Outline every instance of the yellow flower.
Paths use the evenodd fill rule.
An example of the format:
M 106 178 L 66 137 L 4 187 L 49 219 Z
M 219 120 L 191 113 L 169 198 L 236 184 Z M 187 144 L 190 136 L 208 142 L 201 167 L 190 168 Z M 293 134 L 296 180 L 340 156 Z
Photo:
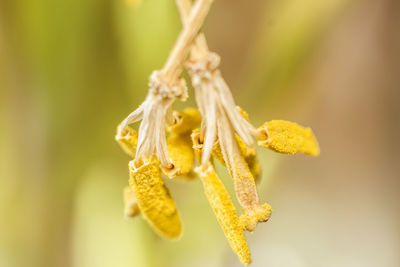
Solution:
M 170 168 L 163 168 L 164 173 L 170 178 L 173 178 L 179 175 L 182 178 L 192 180 L 193 176 L 191 172 L 194 164 L 194 152 L 192 147 L 191 134 L 192 130 L 200 124 L 201 118 L 199 111 L 193 108 L 188 108 L 181 112 L 173 112 L 173 124 L 168 127 L 170 134 L 167 140 L 167 149 L 172 165 Z
M 220 57 L 206 49 L 193 45 L 195 51 L 206 52 L 200 57 L 189 57 L 186 66 L 191 79 L 199 111 L 191 108 L 180 112 L 173 112 L 173 103 L 175 99 L 187 99 L 187 89 L 183 79 L 173 79 L 167 84 L 161 72 L 155 71 L 150 78 L 150 90 L 144 102 L 123 120 L 118 129 L 116 139 L 123 149 L 134 159 L 129 163 L 130 171 L 129 187 L 125 191 L 125 214 L 129 217 L 135 216 L 140 212 L 158 234 L 169 239 L 178 238 L 182 232 L 182 226 L 176 206 L 164 183 L 161 170 L 171 179 L 177 176 L 192 177 L 195 156 L 201 165 L 195 169 L 203 184 L 205 194 L 230 245 L 242 263 L 247 264 L 251 263 L 250 252 L 244 235 L 244 231 L 253 232 L 259 223 L 267 221 L 271 217 L 272 207 L 267 203 L 260 203 L 257 191 L 256 182 L 260 175 L 261 169 L 256 152 L 254 138 L 262 146 L 280 153 L 290 154 L 303 153 L 315 156 L 319 155 L 319 147 L 316 139 L 311 130 L 291 122 L 276 120 L 268 122 L 257 129 L 250 123 L 248 114 L 236 105 L 229 88 L 218 69 Z M 241 216 L 238 216 L 229 194 L 217 175 L 212 164 L 212 156 L 220 161 L 227 169 L 233 181 L 236 197 L 241 207 Z M 138 133 L 127 125 L 141 120 Z M 186 1 L 186 9 L 192 4 Z
M 174 134 L 181 135 L 191 134 L 192 130 L 194 130 L 201 122 L 201 116 L 198 110 L 194 108 L 187 108 L 182 112 L 176 112 L 176 110 L 173 114 L 173 124 L 168 127 L 168 131 Z
M 172 198 L 162 179 L 159 161 L 151 158 L 139 163 L 135 163 L 132 159 L 129 164 L 130 174 L 129 184 L 136 197 L 138 205 L 143 216 L 160 236 L 170 239 L 175 239 L 181 236 L 182 230 L 182 225 L 175 203 Z
M 195 170 L 199 176 L 203 184 L 205 193 L 218 221 L 233 251 L 237 254 L 240 261 L 246 265 L 252 262 L 251 261 L 250 252 L 243 231 L 242 224 L 237 216 L 236 211 L 229 194 L 223 184 L 218 177 L 212 165 L 208 163 L 208 165 L 198 167 Z
M 164 173 L 170 178 L 173 178 L 178 175 L 187 175 L 191 172 L 194 162 L 194 152 L 192 148 L 192 143 L 189 134 L 183 135 L 172 134 L 168 137 L 167 142 L 168 154 L 170 158 L 173 165 L 173 168 L 163 168 Z
M 292 122 L 281 120 L 274 120 L 264 123 L 258 130 L 261 135 L 258 139 L 258 144 L 265 147 L 277 152 L 287 154 L 305 153 L 314 156 L 318 156 L 320 152 L 319 146 L 317 141 L 311 129 L 304 127 Z

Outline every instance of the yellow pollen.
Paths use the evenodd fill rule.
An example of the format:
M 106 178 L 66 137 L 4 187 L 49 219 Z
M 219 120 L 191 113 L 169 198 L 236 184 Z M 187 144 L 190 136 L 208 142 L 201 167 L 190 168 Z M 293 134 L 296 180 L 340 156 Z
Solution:
M 180 135 L 172 134 L 168 137 L 167 142 L 168 154 L 174 166 L 171 170 L 167 170 L 163 169 L 167 176 L 171 178 L 175 177 L 177 175 L 188 175 L 193 167 L 194 161 L 194 152 L 192 146 L 192 142 L 189 134 L 184 134 Z M 172 170 L 174 169 L 177 171 Z
M 258 144 L 265 147 L 277 152 L 287 154 L 305 153 L 314 156 L 318 156 L 320 152 L 318 143 L 311 129 L 304 127 L 292 122 L 281 120 L 272 120 L 272 121 L 264 123 L 263 126 L 259 127 L 258 130 L 262 137 L 258 139 Z
M 143 216 L 157 233 L 162 236 L 169 239 L 175 239 L 181 236 L 182 230 L 182 225 L 175 203 L 170 194 L 162 179 L 161 171 L 159 167 L 159 161 L 152 159 L 145 159 L 140 164 L 136 163 L 133 160 L 129 162 L 130 176 L 129 183 L 136 197 L 138 205 Z
M 253 232 L 255 229 L 258 223 L 262 222 L 266 222 L 270 217 L 272 212 L 272 207 L 267 203 L 260 205 L 255 209 L 251 211 L 248 211 L 240 216 L 240 220 L 245 231 Z
M 204 191 L 220 225 L 232 249 L 237 255 L 241 262 L 246 265 L 251 263 L 250 251 L 243 232 L 243 228 L 229 194 L 223 184 L 218 177 L 212 165 L 208 163 L 208 166 L 201 166 L 195 169 L 200 177 L 204 187 Z

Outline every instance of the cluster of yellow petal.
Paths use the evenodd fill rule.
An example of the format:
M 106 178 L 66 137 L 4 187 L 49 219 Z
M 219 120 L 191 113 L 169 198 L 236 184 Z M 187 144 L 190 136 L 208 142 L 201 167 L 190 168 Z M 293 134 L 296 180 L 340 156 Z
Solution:
M 168 128 L 169 132 L 180 135 L 187 134 L 191 134 L 192 130 L 196 128 L 201 122 L 201 116 L 198 110 L 194 108 L 187 108 L 182 112 L 175 112 L 174 115 L 174 123 Z
M 170 194 L 162 179 L 162 174 L 160 169 L 158 160 L 153 159 L 149 159 L 137 164 L 133 160 L 129 162 L 130 176 L 129 183 L 136 197 L 138 205 L 143 216 L 158 234 L 169 239 L 175 239 L 181 236 L 182 230 L 182 225 L 175 203 Z
M 211 161 L 194 169 L 202 182 L 205 194 L 216 217 L 230 245 L 242 263 L 248 265 L 251 261 L 250 252 L 243 231 L 253 232 L 258 223 L 267 221 L 271 217 L 272 207 L 268 204 L 259 204 L 255 183 L 259 176 L 261 170 L 255 148 L 247 146 L 236 133 L 232 138 L 236 140 L 229 151 L 222 151 L 218 138 L 213 147 L 212 156 L 227 168 L 234 181 L 236 194 L 244 213 L 239 218 L 228 192 L 215 171 Z M 130 173 L 129 186 L 124 189 L 125 217 L 133 217 L 141 213 L 158 235 L 171 239 L 176 239 L 182 234 L 182 224 L 175 204 L 162 178 L 160 163 L 156 158 L 151 157 L 147 159 L 137 159 L 130 161 L 129 166 Z M 167 151 L 173 165 L 172 169 L 163 169 L 164 173 L 171 178 L 178 176 L 187 179 L 194 179 L 192 170 L 195 156 L 200 162 L 203 146 L 203 141 L 200 129 L 193 129 L 201 123 L 201 117 L 197 109 L 190 108 L 180 112 L 174 112 L 173 124 L 168 127 Z M 303 153 L 316 156 L 320 153 L 318 143 L 311 129 L 303 127 L 295 123 L 281 120 L 275 120 L 264 123 L 258 130 L 258 144 L 274 151 L 287 154 Z M 118 128 L 116 139 L 121 147 L 130 157 L 135 158 L 138 136 L 137 132 L 128 126 L 122 129 Z M 243 117 L 248 121 L 248 114 L 238 107 Z
M 258 139 L 259 145 L 263 146 L 277 152 L 287 154 L 305 153 L 314 156 L 318 156 L 320 152 L 318 143 L 311 129 L 304 127 L 292 122 L 281 120 L 274 120 L 267 122 L 262 126 L 258 128 L 258 130 L 262 137 Z
M 164 170 L 169 177 L 172 178 L 177 175 L 188 175 L 193 168 L 194 160 L 194 153 L 192 147 L 192 143 L 189 135 L 181 135 L 171 134 L 167 140 L 167 144 L 168 154 L 174 166 L 176 173 L 169 175 L 172 171 Z
M 173 178 L 178 175 L 182 178 L 191 180 L 194 176 L 190 175 L 194 162 L 194 156 L 193 145 L 191 139 L 192 130 L 200 124 L 201 120 L 201 116 L 197 109 L 192 108 L 188 108 L 181 112 L 174 112 L 174 124 L 167 128 L 170 133 L 167 142 L 167 146 L 168 154 L 174 167 L 170 169 L 163 169 L 164 172 L 168 177 Z
M 223 230 L 228 241 L 233 250 L 238 256 L 239 260 L 244 264 L 248 265 L 251 261 L 250 253 L 243 231 L 242 226 L 238 217 L 230 196 L 225 187 L 218 177 L 212 165 L 208 163 L 208 166 L 200 166 L 195 170 L 203 183 L 205 195 L 206 195 L 220 225 Z

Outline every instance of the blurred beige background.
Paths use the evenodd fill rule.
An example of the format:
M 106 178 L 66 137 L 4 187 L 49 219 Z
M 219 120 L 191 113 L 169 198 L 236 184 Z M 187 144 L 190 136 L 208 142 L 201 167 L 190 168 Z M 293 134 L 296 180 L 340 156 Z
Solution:
M 141 218 L 127 220 L 123 218 L 122 188 L 127 183 L 127 158 L 113 139 L 116 125 L 145 98 L 150 71 L 161 67 L 181 27 L 173 0 L 146 0 L 137 8 L 129 7 L 121 0 L 80 1 L 42 0 L 29 1 L 1 0 L 0 5 L 0 266 L 11 267 L 77 267 L 240 266 L 224 237 L 203 193 L 200 182 L 167 181 L 184 220 L 185 234 L 179 242 L 169 242 L 156 237 Z M 319 158 L 278 155 L 259 148 L 259 154 L 263 167 L 263 179 L 259 186 L 260 197 L 274 207 L 273 218 L 248 236 L 254 266 L 266 267 L 337 267 L 400 266 L 399 128 L 400 124 L 400 2 L 396 0 L 328 0 L 242 1 L 216 0 L 204 28 L 211 49 L 222 56 L 221 69 L 235 96 L 237 103 L 250 113 L 251 120 L 256 126 L 270 119 L 285 119 L 311 126 L 319 140 L 322 152 Z M 229 176 L 221 169 L 224 181 L 231 192 L 233 188 Z M 177 103 L 177 109 L 194 103 L 192 91 L 188 103 Z

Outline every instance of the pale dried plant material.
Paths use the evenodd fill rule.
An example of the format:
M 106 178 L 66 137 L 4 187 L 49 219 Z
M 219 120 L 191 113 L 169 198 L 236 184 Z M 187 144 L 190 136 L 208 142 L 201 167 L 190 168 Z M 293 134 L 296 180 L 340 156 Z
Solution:
M 184 27 L 175 44 L 162 70 L 158 71 L 154 71 L 150 78 L 149 85 L 150 89 L 145 101 L 137 109 L 127 116 L 120 125 L 119 131 L 123 131 L 127 125 L 141 120 L 138 136 L 138 141 L 135 160 L 139 161 L 143 158 L 147 158 L 156 155 L 160 161 L 163 168 L 167 170 L 174 168 L 173 164 L 168 156 L 166 136 L 165 135 L 166 125 L 171 124 L 172 116 L 172 104 L 176 98 L 183 100 L 187 99 L 187 90 L 184 79 L 178 77 L 181 71 L 183 63 L 189 51 L 190 46 L 197 34 L 208 12 L 213 0 L 198 0 L 189 16 L 187 27 Z
M 253 136 L 259 137 L 260 135 L 256 128 L 249 123 L 241 114 L 241 110 L 237 108 L 232 95 L 218 68 L 220 62 L 220 58 L 217 54 L 209 52 L 203 35 L 200 34 L 191 52 L 191 56 L 186 64 L 195 91 L 196 101 L 202 115 L 202 122 L 199 139 L 203 142 L 201 157 L 201 165 L 208 164 L 217 138 L 219 143 L 224 161 L 234 182 L 236 194 L 243 211 L 246 218 L 253 218 L 253 220 L 247 219 L 243 221 L 247 224 L 243 228 L 249 231 L 253 231 L 257 223 L 267 221 L 271 213 L 271 209 L 269 205 L 260 205 L 254 178 L 243 155 L 240 150 L 236 139 L 235 132 L 246 145 L 252 149 L 254 145 Z M 183 23 L 186 26 L 187 15 L 190 14 L 190 0 L 177 0 Z
M 236 211 L 229 194 L 223 184 L 220 180 L 211 164 L 207 164 L 196 168 L 195 171 L 199 176 L 203 184 L 205 195 L 206 195 L 220 225 L 233 251 L 237 254 L 240 261 L 246 265 L 251 263 L 250 251 L 243 232 L 243 228 L 239 219 L 236 213 Z

